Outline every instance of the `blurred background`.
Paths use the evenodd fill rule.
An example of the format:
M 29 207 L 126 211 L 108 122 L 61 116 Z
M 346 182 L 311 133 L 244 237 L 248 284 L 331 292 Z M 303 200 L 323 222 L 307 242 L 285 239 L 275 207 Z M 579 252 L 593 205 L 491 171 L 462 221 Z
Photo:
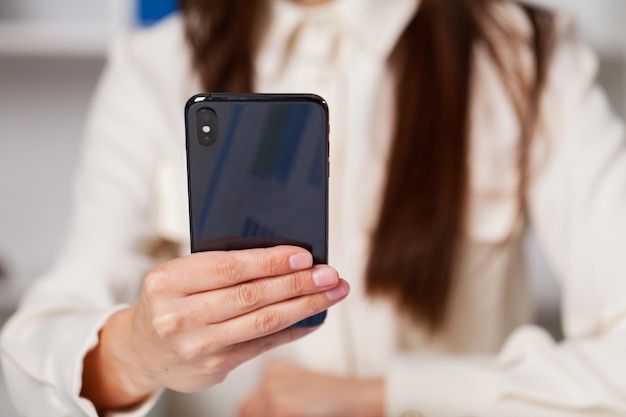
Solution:
M 17 305 L 21 294 L 30 282 L 49 267 L 61 242 L 70 211 L 72 176 L 78 158 L 84 120 L 92 93 L 105 62 L 108 45 L 115 33 L 139 26 L 148 26 L 175 9 L 176 0 L 0 0 L 0 327 Z M 569 13 L 576 19 L 581 36 L 596 50 L 601 62 L 600 80 L 618 113 L 626 119 L 626 0 L 532 0 L 532 2 L 558 8 Z M 537 299 L 537 321 L 559 336 L 558 290 L 529 235 L 528 244 L 534 291 Z M 14 417 L 6 395 L 0 372 L 0 417 Z M 158 410 L 153 414 L 165 413 Z

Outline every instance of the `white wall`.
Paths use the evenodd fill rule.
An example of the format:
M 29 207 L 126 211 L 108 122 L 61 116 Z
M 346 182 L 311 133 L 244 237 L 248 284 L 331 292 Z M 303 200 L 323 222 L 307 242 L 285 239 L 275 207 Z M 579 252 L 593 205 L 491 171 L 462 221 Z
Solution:
M 132 19 L 134 0 L 56 0 L 52 1 L 46 0 L 0 0 L 0 19 L 6 21 L 10 20 L 30 23 L 39 22 L 48 24 L 76 24 L 86 26 L 98 26 L 113 29 L 129 24 Z
M 11 281 L 20 288 L 48 268 L 58 248 L 69 212 L 70 180 L 76 161 L 86 111 L 91 94 L 103 64 L 103 59 L 62 59 L 12 58 L 0 57 L 0 257 L 7 265 Z M 6 283 L 0 283 L 0 310 L 10 310 L 16 301 Z M 0 416 L 11 417 L 6 399 L 4 399 L 0 380 Z
M 626 48 L 626 25 L 623 24 L 626 17 L 626 1 L 622 0 L 528 0 L 526 1 L 559 9 L 567 12 L 578 21 L 578 25 L 580 30 L 587 40 L 597 47 L 607 52 L 616 53 L 622 53 Z
M 69 183 L 75 163 L 84 120 L 91 94 L 103 64 L 101 59 L 73 59 L 0 58 L 0 195 L 2 199 L 0 206 L 0 256 L 7 264 L 12 279 L 26 281 L 42 272 L 49 264 L 56 250 L 69 208 Z

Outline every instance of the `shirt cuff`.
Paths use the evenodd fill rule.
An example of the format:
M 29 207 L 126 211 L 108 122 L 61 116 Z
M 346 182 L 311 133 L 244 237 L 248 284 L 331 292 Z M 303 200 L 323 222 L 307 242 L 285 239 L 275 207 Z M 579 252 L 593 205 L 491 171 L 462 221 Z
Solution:
M 82 379 L 84 359 L 88 352 L 94 348 L 99 342 L 99 333 L 109 318 L 115 313 L 128 307 L 127 305 L 118 305 L 108 310 L 95 320 L 92 320 L 85 333 L 87 336 L 82 344 L 79 345 L 78 350 L 75 355 L 68 355 L 64 357 L 68 361 L 67 365 L 58 369 L 64 369 L 71 370 L 71 374 L 63 376 L 59 381 L 66 381 L 71 385 L 62 390 L 64 392 L 71 392 L 72 396 L 72 401 L 80 407 L 87 415 L 97 417 L 98 414 L 93 404 L 84 397 L 80 397 L 80 393 L 82 389 Z M 127 410 L 106 413 L 105 417 L 136 417 L 145 416 L 154 406 L 162 394 L 162 390 L 151 396 L 139 405 Z
M 486 359 L 477 357 L 461 357 L 418 355 L 406 355 L 395 359 L 386 377 L 386 400 L 385 409 L 387 417 L 450 417 L 473 416 L 490 416 L 502 389 L 499 376 L 494 367 Z
M 161 390 L 151 396 L 145 401 L 141 404 L 132 409 L 127 410 L 122 412 L 110 412 L 105 414 L 105 417 L 145 417 L 152 409 L 156 404 L 160 398 L 164 390 Z

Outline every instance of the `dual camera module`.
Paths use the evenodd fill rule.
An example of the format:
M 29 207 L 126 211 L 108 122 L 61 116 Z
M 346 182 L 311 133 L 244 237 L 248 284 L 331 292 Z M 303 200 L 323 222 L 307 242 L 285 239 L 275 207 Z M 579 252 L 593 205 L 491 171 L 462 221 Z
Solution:
M 201 108 L 196 115 L 196 136 L 198 141 L 201 146 L 210 147 L 214 145 L 217 141 L 218 136 L 217 121 L 217 115 L 211 108 Z

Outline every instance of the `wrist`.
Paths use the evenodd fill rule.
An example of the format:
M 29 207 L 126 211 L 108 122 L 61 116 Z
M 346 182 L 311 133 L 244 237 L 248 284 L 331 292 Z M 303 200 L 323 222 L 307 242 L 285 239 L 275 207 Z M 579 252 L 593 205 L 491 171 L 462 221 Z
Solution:
M 159 388 L 152 385 L 141 370 L 141 358 L 131 340 L 132 333 L 131 329 L 132 315 L 131 309 L 125 309 L 116 313 L 109 318 L 100 332 L 98 345 L 86 355 L 84 362 L 82 396 L 90 400 L 98 410 L 118 410 L 134 407 L 144 401 Z
M 357 386 L 355 391 L 359 394 L 352 397 L 356 400 L 354 404 L 355 408 L 355 415 L 362 417 L 383 417 L 384 413 L 384 378 L 376 378 L 374 379 L 366 379 L 354 380 Z

